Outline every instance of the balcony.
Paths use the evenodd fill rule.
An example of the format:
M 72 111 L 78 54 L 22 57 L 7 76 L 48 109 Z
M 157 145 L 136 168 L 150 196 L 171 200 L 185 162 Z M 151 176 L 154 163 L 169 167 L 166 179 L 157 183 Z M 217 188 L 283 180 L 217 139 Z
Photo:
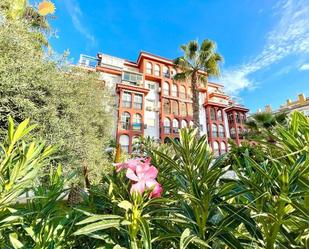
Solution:
M 225 133 L 223 132 L 219 132 L 219 136 L 220 138 L 224 138 L 225 137 Z
M 81 54 L 80 57 L 78 64 L 79 66 L 91 68 L 95 69 L 98 64 L 98 59 L 94 57 L 89 56 Z
M 124 130 L 129 130 L 130 128 L 130 123 L 128 122 L 121 122 L 121 129 Z
M 168 126 L 164 126 L 164 134 L 170 134 L 171 132 L 171 128 Z
M 186 96 L 184 92 L 180 92 L 179 95 L 180 98 L 182 99 L 186 99 Z
M 142 129 L 142 123 L 133 123 L 132 125 L 132 129 L 135 131 L 141 131 Z
M 170 78 L 170 74 L 166 72 L 164 72 L 163 75 L 165 78 Z
M 176 91 L 172 91 L 171 93 L 173 97 L 177 97 L 178 96 L 178 92 Z
M 103 66 L 115 69 L 122 69 L 124 66 L 124 60 L 116 57 L 104 54 L 100 54 L 101 60 L 101 66 Z
M 212 137 L 217 138 L 218 137 L 218 133 L 216 132 L 212 132 Z
M 122 107 L 125 108 L 131 108 L 131 101 L 127 101 L 123 100 L 122 103 Z
M 129 145 L 121 145 L 121 151 L 123 151 L 128 153 L 129 151 Z
M 232 139 L 236 139 L 236 134 L 230 134 L 230 136 Z

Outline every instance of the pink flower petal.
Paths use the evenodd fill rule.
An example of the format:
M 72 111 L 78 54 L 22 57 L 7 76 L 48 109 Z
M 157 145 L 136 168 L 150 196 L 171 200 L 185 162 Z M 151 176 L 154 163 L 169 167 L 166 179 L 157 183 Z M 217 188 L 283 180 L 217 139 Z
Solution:
M 159 183 L 158 182 L 155 186 L 155 187 L 151 193 L 150 194 L 150 198 L 156 198 L 160 197 L 163 191 L 163 189 Z
M 145 182 L 143 181 L 139 181 L 141 182 L 138 182 L 134 184 L 133 183 L 130 191 L 131 193 L 136 192 L 141 193 L 139 194 L 143 194 L 145 190 Z
M 138 177 L 132 169 L 128 168 L 126 173 L 126 177 L 130 179 L 130 180 L 137 181 L 135 182 L 139 181 L 139 178 Z
M 158 170 L 153 166 L 149 167 L 145 172 L 144 175 L 146 179 L 154 179 L 156 178 L 158 174 Z
M 150 189 L 154 187 L 158 184 L 159 184 L 156 180 L 152 179 L 147 179 L 145 182 L 147 188 Z

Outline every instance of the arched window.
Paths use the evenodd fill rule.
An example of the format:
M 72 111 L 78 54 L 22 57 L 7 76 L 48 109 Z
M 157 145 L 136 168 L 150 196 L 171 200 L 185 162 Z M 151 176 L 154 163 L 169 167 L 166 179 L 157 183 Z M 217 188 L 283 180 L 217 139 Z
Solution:
M 169 95 L 170 87 L 170 86 L 168 82 L 164 82 L 163 85 L 163 94 L 165 95 Z
M 129 130 L 130 128 L 130 121 L 131 117 L 129 113 L 128 112 L 124 112 L 123 114 L 122 112 L 121 119 L 121 129 L 125 130 Z
M 149 62 L 147 62 L 146 65 L 146 73 L 148 74 L 152 74 L 152 64 Z
M 217 118 L 219 121 L 223 121 L 223 119 L 222 110 L 218 110 L 217 113 Z
M 140 148 L 141 146 L 140 141 L 141 143 L 140 138 L 139 136 L 134 136 L 132 140 L 132 152 L 135 153 L 140 153 Z
M 189 124 L 190 127 L 193 127 L 194 125 L 193 121 L 190 121 Z
M 215 109 L 214 108 L 210 108 L 210 112 L 211 120 L 216 120 L 215 113 Z
M 213 144 L 213 148 L 214 154 L 215 156 L 219 156 L 219 143 L 216 141 L 214 141 Z
M 181 123 L 181 128 L 185 128 L 189 125 L 188 124 L 186 120 L 182 120 Z
M 180 115 L 183 116 L 187 116 L 187 110 L 186 103 L 182 102 L 180 104 Z
M 142 128 L 142 116 L 139 114 L 134 114 L 133 119 L 133 130 L 141 130 Z
M 234 127 L 230 129 L 230 132 L 231 138 L 235 139 L 236 137 L 236 129 Z
M 167 99 L 163 99 L 163 112 L 166 114 L 170 114 L 171 112 L 171 105 L 169 100 Z
M 193 113 L 192 104 L 188 104 L 187 107 L 188 114 L 189 116 L 193 116 Z
M 185 86 L 181 85 L 180 88 L 179 95 L 181 99 L 185 99 L 186 97 L 186 90 Z
M 227 152 L 227 148 L 226 143 L 222 141 L 221 144 L 221 154 L 223 154 Z
M 216 124 L 212 124 L 212 136 L 214 137 L 218 137 L 218 129 Z
M 179 121 L 177 119 L 173 119 L 173 133 L 178 133 L 179 127 Z
M 178 102 L 174 100 L 171 101 L 172 105 L 172 113 L 175 115 L 179 115 L 179 109 Z
M 170 78 L 169 69 L 167 66 L 163 66 L 163 76 L 166 78 Z
M 219 126 L 219 137 L 223 138 L 224 136 L 225 138 L 225 130 L 223 125 L 221 123 Z
M 128 135 L 121 135 L 119 138 L 119 143 L 122 151 L 129 152 L 129 140 L 130 140 Z
M 171 122 L 169 118 L 164 118 L 164 133 L 166 134 L 170 134 L 171 132 Z
M 132 98 L 132 94 L 128 92 L 124 92 L 122 95 L 122 107 L 125 108 L 131 108 Z
M 172 96 L 177 97 L 178 95 L 178 88 L 176 84 L 173 84 L 172 87 Z
M 167 136 L 164 140 L 164 144 L 169 144 L 171 141 L 172 140 L 168 137 Z
M 154 75 L 156 76 L 160 76 L 160 67 L 157 63 L 154 67 Z

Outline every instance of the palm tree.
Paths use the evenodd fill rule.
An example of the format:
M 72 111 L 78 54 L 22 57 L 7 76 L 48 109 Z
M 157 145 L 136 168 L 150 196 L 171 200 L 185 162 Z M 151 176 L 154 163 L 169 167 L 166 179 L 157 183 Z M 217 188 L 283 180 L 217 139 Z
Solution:
M 200 47 L 197 41 L 191 41 L 187 44 L 181 46 L 181 50 L 183 51 L 184 55 L 175 59 L 174 62 L 176 68 L 180 70 L 174 77 L 175 80 L 190 80 L 191 84 L 192 93 L 193 109 L 193 119 L 194 127 L 200 129 L 199 112 L 199 86 L 202 85 L 207 86 L 208 78 L 212 76 L 217 77 L 220 75 L 220 72 L 218 63 L 223 61 L 223 57 L 218 53 L 216 51 L 216 44 L 212 41 L 207 39 L 202 42 Z
M 284 125 L 286 122 L 287 118 L 287 114 L 283 112 L 283 113 L 274 114 L 269 112 L 260 112 L 262 113 L 257 113 L 251 116 L 246 123 L 248 130 L 247 135 L 246 133 L 247 138 L 254 140 L 260 140 L 265 138 L 265 134 L 267 140 L 270 141 L 272 140 L 271 136 L 273 128 L 278 124 Z

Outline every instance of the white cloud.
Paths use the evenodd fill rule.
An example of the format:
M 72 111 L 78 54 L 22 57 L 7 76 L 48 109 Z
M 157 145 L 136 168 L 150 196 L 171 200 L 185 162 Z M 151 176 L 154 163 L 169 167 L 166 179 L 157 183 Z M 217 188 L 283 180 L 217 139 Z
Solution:
M 299 69 L 300 71 L 304 71 L 309 70 L 309 63 L 307 63 L 302 65 L 301 65 Z
M 92 45 L 96 43 L 96 42 L 95 38 L 84 24 L 83 21 L 83 17 L 84 15 L 77 1 L 75 0 L 65 0 L 64 2 L 67 10 L 71 18 L 73 24 L 76 30 L 80 33 L 85 36 L 85 37 Z
M 224 70 L 222 74 L 222 81 L 228 91 L 232 94 L 236 94 L 241 90 L 247 88 L 253 88 L 257 84 L 249 78 L 251 74 L 267 67 L 279 61 L 289 55 L 296 54 L 302 54 L 309 53 L 309 6 L 306 0 L 285 0 L 280 2 L 275 8 L 279 8 L 277 13 L 280 17 L 279 21 L 269 33 L 268 33 L 265 45 L 261 53 L 252 60 L 247 63 L 234 68 Z

